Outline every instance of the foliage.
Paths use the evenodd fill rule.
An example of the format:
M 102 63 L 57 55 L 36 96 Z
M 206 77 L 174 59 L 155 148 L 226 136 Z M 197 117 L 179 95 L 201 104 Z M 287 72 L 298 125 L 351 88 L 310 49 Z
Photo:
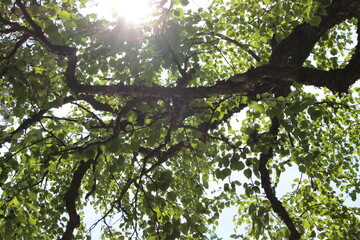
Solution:
M 350 88 L 360 78 L 360 2 L 356 0 L 229 0 L 214 0 L 208 7 L 193 11 L 188 9 L 186 0 L 161 1 L 149 21 L 138 26 L 129 26 L 122 18 L 114 22 L 86 13 L 87 0 L 5 0 L 0 2 L 0 84 L 1 142 L 0 175 L 1 194 L 0 209 L 0 239 L 91 239 L 91 229 L 100 224 L 103 239 L 218 239 L 213 230 L 223 209 L 235 205 L 239 211 L 234 219 L 239 229 L 230 236 L 240 239 L 358 239 L 360 226 L 360 208 L 350 206 L 349 201 L 356 201 L 360 192 L 359 177 L 359 100 L 360 88 Z M 275 192 L 285 171 L 295 171 L 292 189 L 282 196 Z M 90 228 L 83 223 L 90 205 L 96 210 L 99 217 Z M 306 91 L 308 85 L 323 89 L 322 94 Z M 235 123 L 240 113 L 247 115 Z M 213 192 L 215 182 L 220 188 Z

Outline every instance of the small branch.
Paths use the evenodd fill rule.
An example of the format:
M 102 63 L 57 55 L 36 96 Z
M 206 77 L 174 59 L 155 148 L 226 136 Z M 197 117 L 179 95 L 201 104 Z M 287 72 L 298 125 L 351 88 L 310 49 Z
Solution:
M 3 141 L 6 142 L 10 141 L 11 139 L 15 134 L 20 132 L 28 128 L 33 124 L 36 122 L 40 121 L 45 113 L 50 110 L 48 109 L 42 109 L 42 110 L 23 121 L 23 123 L 21 123 L 17 129 L 10 133 L 9 132 L 9 136 L 4 138 Z
M 213 44 L 212 45 L 220 54 L 224 60 L 227 64 L 228 65 L 230 66 L 233 72 L 235 72 L 235 68 L 234 68 L 233 64 L 231 64 L 223 52 L 220 48 Z
M 30 36 L 29 34 L 25 33 L 26 34 L 22 35 L 19 41 L 17 41 L 13 49 L 9 54 L 9 55 L 5 57 L 1 57 L 0 60 L 5 60 L 4 66 L 1 72 L 0 73 L 0 77 L 4 76 L 7 72 L 8 71 L 8 67 L 11 61 L 11 58 L 15 55 L 17 51 L 22 45 L 22 44 L 26 42 L 26 41 Z
M 237 41 L 236 40 L 226 36 L 220 33 L 210 32 L 209 33 L 202 32 L 197 34 L 198 35 L 209 35 L 214 36 L 231 43 L 234 44 L 244 50 L 250 55 L 258 62 L 262 61 L 261 60 L 261 59 L 256 53 L 249 49 L 248 50 L 248 46 Z
M 9 59 L 14 56 L 17 51 L 28 38 L 29 40 L 30 35 L 26 33 L 20 37 L 19 41 L 16 42 L 14 47 L 12 51 L 11 51 L 7 57 L 4 57 L 0 58 L 0 60 L 7 59 Z
M 47 129 L 45 127 L 41 122 L 40 120 L 39 122 L 44 131 L 46 131 L 49 135 L 57 140 L 62 146 L 66 146 L 66 144 L 60 139 Z
M 93 112 L 89 110 L 80 104 L 76 103 L 72 103 L 82 109 L 91 115 L 92 117 L 98 121 L 101 127 L 106 128 L 107 126 L 102 120 L 102 119 Z
M 172 59 L 175 63 L 178 69 L 178 70 L 183 78 L 186 78 L 186 69 L 183 69 L 181 66 L 180 62 L 177 57 L 173 49 L 170 44 L 164 36 L 163 37 L 163 41 L 166 43 L 167 47 L 169 50 L 172 57 Z
M 162 153 L 157 162 L 150 167 L 144 172 L 147 173 L 148 173 L 165 162 L 171 157 L 177 154 L 185 145 L 186 144 L 182 141 L 170 147 L 166 152 Z
M 8 28 L 10 29 L 0 29 L 0 33 L 5 34 L 16 32 L 19 30 L 12 28 Z
M 45 117 L 43 115 L 49 111 L 51 109 L 49 108 L 46 109 L 41 109 L 41 110 L 30 117 L 26 119 L 19 125 L 17 129 L 16 129 L 12 132 L 7 134 L 8 136 L 2 139 L 5 142 L 11 141 L 11 139 L 15 134 L 27 129 L 32 125 L 40 120 Z M 68 103 L 74 100 L 72 97 L 65 97 L 63 103 L 64 104 Z M 1 142 L 0 144 L 2 144 Z
M 86 95 L 80 95 L 80 96 L 76 98 L 79 100 L 83 100 L 87 102 L 96 110 L 101 111 L 105 111 L 109 112 L 114 113 L 115 111 L 109 104 L 103 103 L 97 100 L 92 96 Z

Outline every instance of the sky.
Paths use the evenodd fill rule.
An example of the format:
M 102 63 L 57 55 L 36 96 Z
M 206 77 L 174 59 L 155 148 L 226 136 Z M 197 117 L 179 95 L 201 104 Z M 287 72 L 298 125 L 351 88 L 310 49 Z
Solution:
M 100 17 L 105 18 L 109 20 L 116 20 L 116 18 L 121 17 L 126 19 L 131 22 L 138 23 L 146 21 L 146 15 L 150 15 L 152 10 L 157 6 L 158 3 L 165 2 L 165 7 L 171 0 L 111 0 L 89 0 L 88 7 L 85 11 L 88 12 L 92 12 L 96 13 Z M 188 8 L 191 9 L 196 10 L 201 7 L 203 8 L 209 5 L 212 2 L 209 0 L 189 0 Z M 157 4 L 150 4 L 154 2 Z

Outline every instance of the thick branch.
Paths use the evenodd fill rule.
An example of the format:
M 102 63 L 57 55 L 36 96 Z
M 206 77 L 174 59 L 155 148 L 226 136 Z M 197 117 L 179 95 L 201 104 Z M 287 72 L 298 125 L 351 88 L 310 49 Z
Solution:
M 273 156 L 273 150 L 271 147 L 267 153 L 261 153 L 260 157 L 259 166 L 259 171 L 261 175 L 261 183 L 267 197 L 270 202 L 272 207 L 274 211 L 282 220 L 286 225 L 291 233 L 289 239 L 290 240 L 296 240 L 300 239 L 301 235 L 296 228 L 293 221 L 285 208 L 276 196 L 271 185 L 271 183 L 269 171 L 266 166 L 268 162 Z M 269 133 L 275 138 L 278 132 L 279 128 L 279 123 L 277 118 L 273 118 Z
M 22 12 L 26 21 L 28 21 L 30 25 L 33 29 L 33 31 L 30 30 L 23 27 L 18 24 L 17 28 L 22 30 L 22 31 L 26 32 L 34 37 L 42 43 L 47 49 L 56 54 L 63 55 L 69 55 L 75 51 L 75 49 L 67 46 L 59 45 L 52 44 L 46 37 L 41 28 L 33 21 L 31 17 L 27 11 L 25 6 L 22 2 L 21 0 L 16 0 L 16 4 L 18 5 Z M 14 25 L 14 23 L 11 24 L 7 23 L 10 25 Z
M 197 98 L 202 98 L 217 95 L 238 93 L 241 92 L 252 94 L 261 93 L 269 90 L 274 86 L 275 82 L 264 81 L 265 76 L 270 76 L 277 81 L 285 81 L 296 82 L 322 87 L 327 87 L 333 91 L 342 92 L 346 91 L 352 83 L 358 79 L 359 71 L 355 69 L 359 64 L 360 60 L 356 57 L 352 59 L 351 66 L 342 70 L 335 70 L 327 72 L 307 70 L 302 69 L 296 73 L 292 70 L 285 73 L 271 69 L 276 65 L 295 65 L 300 66 L 308 56 L 314 45 L 323 34 L 335 25 L 355 15 L 355 13 L 349 9 L 349 5 L 356 9 L 359 4 L 353 1 L 347 0 L 334 0 L 327 10 L 328 16 L 323 17 L 321 23 L 317 28 L 306 23 L 302 24 L 295 28 L 293 32 L 278 45 L 270 58 L 271 68 L 264 67 L 242 74 L 235 75 L 226 81 L 219 82 L 215 85 L 208 87 L 185 88 L 156 86 L 154 87 L 126 86 L 121 84 L 104 86 L 84 85 L 78 83 L 75 74 L 77 61 L 76 54 L 76 49 L 67 46 L 51 44 L 47 39 L 44 34 L 31 18 L 21 1 L 17 0 L 17 3 L 24 14 L 25 18 L 31 25 L 34 31 L 29 30 L 17 24 L 4 21 L 10 25 L 28 33 L 37 39 L 48 49 L 54 53 L 68 56 L 68 66 L 65 73 L 66 82 L 69 87 L 77 93 L 132 96 L 141 97 L 170 98 L 176 97 Z M 314 73 L 310 80 L 303 77 Z M 344 74 L 347 78 L 344 82 Z
M 235 75 L 225 81 L 221 81 L 212 86 L 206 87 L 195 87 L 191 88 L 171 87 L 156 86 L 152 87 L 136 86 L 126 86 L 121 84 L 113 85 L 83 85 L 77 90 L 80 92 L 91 94 L 117 95 L 143 97 L 166 98 L 203 98 L 217 95 L 241 93 L 246 93 L 250 95 L 268 91 L 277 84 L 291 83 L 296 82 L 307 85 L 312 85 L 318 87 L 326 87 L 335 92 L 346 92 L 350 86 L 360 78 L 360 55 L 357 51 L 353 57 L 350 65 L 342 69 L 338 69 L 326 71 L 303 67 L 298 67 L 271 65 L 265 65 L 242 74 Z
M 156 86 L 152 87 L 136 86 L 130 86 L 121 84 L 113 85 L 83 85 L 79 86 L 78 91 L 79 92 L 95 95 L 95 94 L 112 95 L 132 96 L 141 97 L 166 98 L 185 98 L 189 99 L 210 97 L 210 96 L 236 93 L 243 92 L 249 93 L 256 92 L 269 90 L 269 88 L 264 88 L 263 86 L 259 86 L 253 81 L 248 81 L 237 83 L 230 81 L 221 81 L 215 85 L 208 87 L 194 87 L 190 88 L 174 87 L 170 87 Z M 246 80 L 250 80 L 246 74 L 239 76 Z
M 68 221 L 66 229 L 61 239 L 62 240 L 69 240 L 73 239 L 73 232 L 75 228 L 79 226 L 80 222 L 80 217 L 77 213 L 76 208 L 76 200 L 78 196 L 78 191 L 80 187 L 82 179 L 87 171 L 90 167 L 92 163 L 93 164 L 96 162 L 93 160 L 89 160 L 86 162 L 82 160 L 81 159 L 80 164 L 74 173 L 72 179 L 71 183 L 64 197 L 65 202 L 67 211 L 69 216 L 69 221 Z
M 341 22 L 354 16 L 354 14 L 348 14 L 352 11 L 348 8 L 350 4 L 359 6 L 359 1 L 356 5 L 353 0 L 334 0 L 331 4 L 327 9 L 327 16 L 322 16 L 321 22 L 319 26 L 312 26 L 308 23 L 304 23 L 296 27 L 289 36 L 282 41 L 276 46 L 274 51 L 270 58 L 269 63 L 277 65 L 302 65 L 303 63 L 308 57 L 314 46 L 324 33 L 333 27 Z
M 288 82 L 291 83 L 295 82 L 306 85 L 310 85 L 318 87 L 326 87 L 335 92 L 346 92 L 352 84 L 354 84 L 360 77 L 360 55 L 358 49 L 354 54 L 349 64 L 345 68 L 341 69 L 337 69 L 326 71 L 311 68 L 301 67 L 282 66 L 266 65 L 260 67 L 252 71 L 253 72 L 243 76 L 238 76 L 247 79 L 251 76 L 259 81 L 262 77 L 263 80 L 270 79 L 270 81 Z
M 76 48 L 65 46 L 67 45 L 60 45 L 52 44 L 46 37 L 42 30 L 32 19 L 21 0 L 16 0 L 16 4 L 18 5 L 22 12 L 26 21 L 28 21 L 30 25 L 33 29 L 33 31 L 23 27 L 16 23 L 12 23 L 8 22 L 11 26 L 15 26 L 25 32 L 31 35 L 46 47 L 50 51 L 56 54 L 62 55 L 68 57 L 68 66 L 66 70 L 65 75 L 66 82 L 69 87 L 76 92 L 77 86 L 78 85 L 75 74 L 76 67 L 77 63 L 76 52 Z

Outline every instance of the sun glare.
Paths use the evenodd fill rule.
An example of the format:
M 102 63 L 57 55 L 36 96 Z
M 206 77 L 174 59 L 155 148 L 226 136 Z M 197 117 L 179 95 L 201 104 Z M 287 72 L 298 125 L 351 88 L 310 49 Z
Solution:
M 109 0 L 107 1 L 103 1 L 103 4 L 106 4 L 106 8 L 111 14 L 113 18 L 122 18 L 128 22 L 136 23 L 140 23 L 144 21 L 148 18 L 149 18 L 153 9 L 151 5 L 151 0 Z

